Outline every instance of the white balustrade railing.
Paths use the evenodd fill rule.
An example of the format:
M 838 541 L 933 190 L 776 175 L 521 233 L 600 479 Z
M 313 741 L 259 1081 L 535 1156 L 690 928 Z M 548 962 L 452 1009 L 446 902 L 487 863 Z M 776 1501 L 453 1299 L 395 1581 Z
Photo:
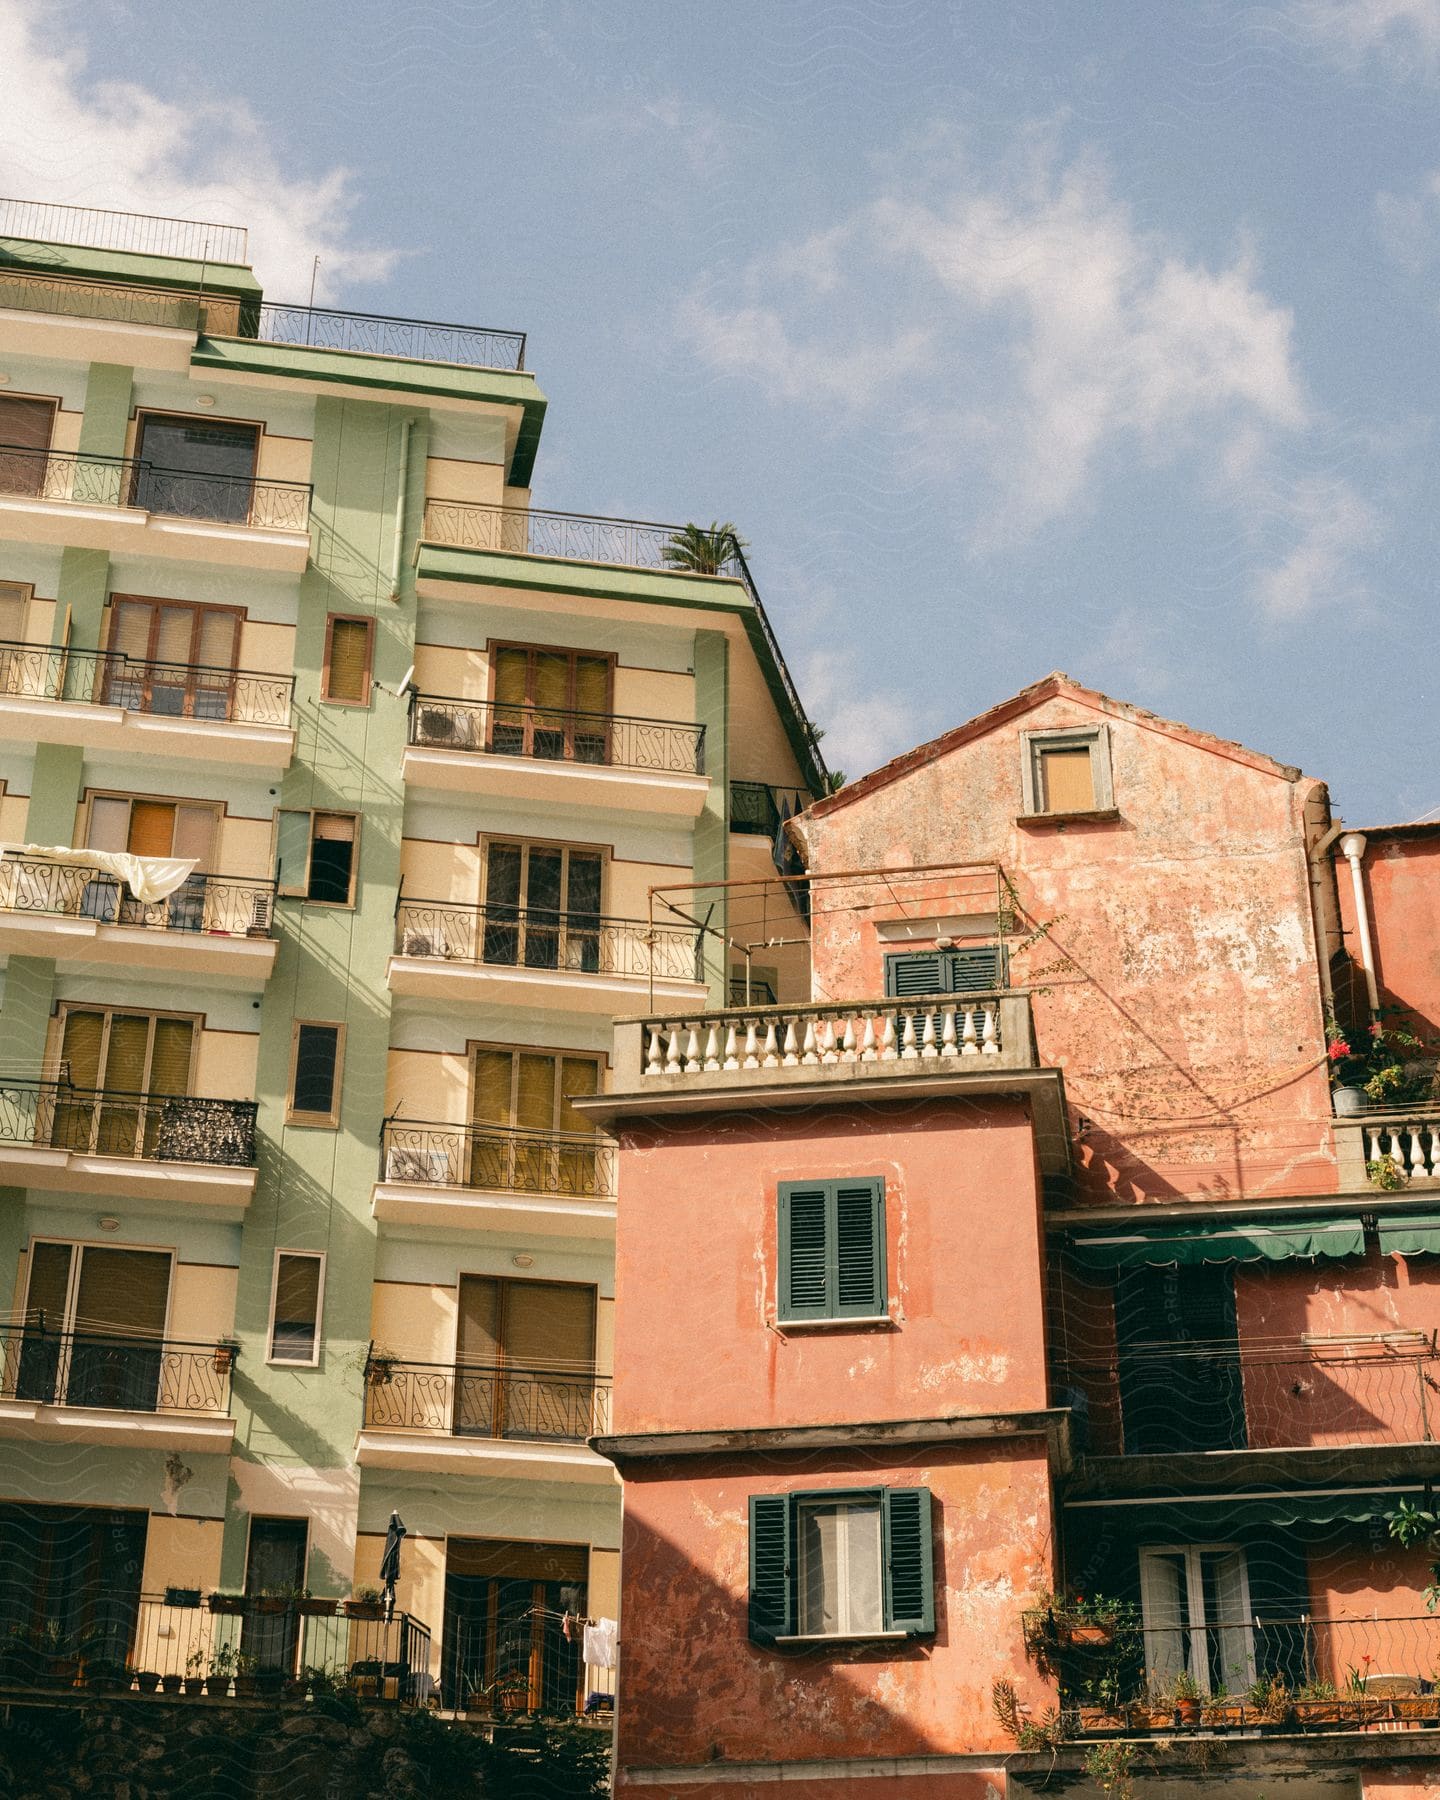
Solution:
M 997 996 L 968 996 L 952 999 L 892 1001 L 796 1008 L 731 1009 L 688 1018 L 644 1021 L 643 1074 L 651 1077 L 807 1066 L 904 1062 L 933 1063 L 960 1058 L 998 1056 L 1001 1050 L 1001 1002 Z M 915 1006 L 928 1006 L 934 1010 L 917 1012 Z
M 1395 1117 L 1390 1119 L 1363 1122 L 1362 1128 L 1367 1166 L 1389 1156 L 1400 1173 L 1411 1179 L 1440 1178 L 1440 1117 L 1418 1118 L 1411 1120 Z

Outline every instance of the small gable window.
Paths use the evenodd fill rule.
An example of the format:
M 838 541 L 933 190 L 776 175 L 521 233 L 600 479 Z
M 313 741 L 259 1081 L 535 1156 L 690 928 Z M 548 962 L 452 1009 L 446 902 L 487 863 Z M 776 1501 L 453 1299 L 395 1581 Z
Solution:
M 1114 811 L 1108 727 L 1101 725 L 1095 727 L 1022 733 L 1024 808 L 1026 816 L 1046 817 Z

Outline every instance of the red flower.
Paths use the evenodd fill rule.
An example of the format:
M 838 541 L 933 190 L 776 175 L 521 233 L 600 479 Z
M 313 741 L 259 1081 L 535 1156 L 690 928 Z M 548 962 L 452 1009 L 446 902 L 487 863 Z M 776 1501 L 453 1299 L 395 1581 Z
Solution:
M 1343 1040 L 1337 1039 L 1331 1041 L 1328 1046 L 1328 1055 L 1333 1062 L 1351 1054 L 1350 1046 Z
M 1378 1021 L 1370 1023 L 1369 1030 L 1371 1037 L 1377 1037 L 1381 1035 L 1382 1025 Z

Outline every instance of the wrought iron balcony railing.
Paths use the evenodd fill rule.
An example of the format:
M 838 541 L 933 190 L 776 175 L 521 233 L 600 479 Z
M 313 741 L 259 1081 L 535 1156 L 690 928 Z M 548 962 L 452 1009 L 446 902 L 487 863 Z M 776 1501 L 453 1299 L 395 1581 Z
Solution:
M 254 1167 L 256 1163 L 256 1102 L 75 1087 L 64 1081 L 6 1078 L 0 1082 L 0 1146 L 48 1147 L 83 1155 L 164 1162 L 186 1162 L 225 1167 Z
M 107 508 L 136 508 L 163 516 L 271 530 L 308 531 L 312 485 L 237 475 L 199 473 L 166 468 L 141 459 L 106 457 L 85 453 L 0 445 L 0 497 L 25 498 Z
M 116 210 L 0 197 L 0 237 L 13 238 L 214 263 L 244 264 L 247 253 L 247 231 L 240 226 Z
M 405 957 L 585 974 L 687 981 L 702 981 L 701 936 L 697 931 L 593 914 L 521 908 L 504 904 L 469 906 L 444 901 L 404 900 L 397 906 L 396 953 Z
M 655 719 L 411 694 L 408 742 L 417 747 L 670 773 L 703 774 L 705 726 Z
M 523 372 L 526 333 L 350 311 L 268 303 L 259 308 L 258 323 L 251 331 L 242 326 L 241 334 L 276 343 L 371 354 L 382 357 Z
M 578 1443 L 609 1428 L 611 1383 L 590 1369 L 541 1368 L 528 1366 L 411 1363 L 372 1356 L 366 1367 L 365 1428 L 485 1438 Z
M 287 726 L 290 722 L 295 677 L 233 668 L 140 659 L 113 651 L 87 651 L 6 640 L 0 643 L 0 697 L 114 706 L 146 715 L 236 723 Z
M 44 1614 L 29 1593 L 0 1612 L 0 1690 L 26 1692 L 80 1688 L 92 1691 L 202 1695 L 211 1700 L 304 1700 L 312 1683 L 316 1694 L 338 1685 L 367 1700 L 418 1705 L 430 1691 L 431 1632 L 423 1622 L 400 1610 L 387 1620 L 380 1607 L 322 1599 L 214 1593 L 203 1603 L 200 1589 L 171 1588 L 160 1594 L 98 1587 L 80 1572 L 68 1583 L 51 1577 L 44 1596 Z
M 581 1197 L 614 1197 L 616 1178 L 616 1148 L 613 1140 L 590 1133 L 548 1132 L 498 1125 L 461 1125 L 389 1119 L 382 1130 L 382 1179 L 391 1183 Z
M 1077 1448 L 1089 1455 L 1160 1455 L 1208 1451 L 1430 1443 L 1440 1435 L 1440 1360 L 1434 1335 L 1399 1332 L 1378 1338 L 1278 1339 L 1252 1345 L 1199 1342 L 1182 1345 L 1144 1345 L 1112 1362 L 1060 1364 L 1056 1372 L 1057 1401 L 1075 1409 Z
M 808 796 L 800 789 L 776 787 L 762 782 L 736 781 L 730 783 L 730 830 L 736 833 L 758 835 L 774 841 L 782 819 L 799 811 L 808 803 Z
M 222 296 L 208 296 L 202 301 L 194 294 L 167 288 L 73 278 L 20 267 L 0 267 L 0 309 L 195 331 L 204 322 L 211 331 L 237 328 L 239 313 L 239 300 Z
M 228 1415 L 234 1351 L 229 1345 L 178 1342 L 141 1334 L 49 1329 L 43 1311 L 21 1324 L 0 1326 L 0 1392 L 5 1398 L 63 1406 L 145 1412 Z
M 98 923 L 169 932 L 267 938 L 273 935 L 275 883 L 272 879 L 193 874 L 167 900 L 141 903 L 116 876 L 94 869 L 27 855 L 8 855 L 0 860 L 0 913 L 93 920 Z

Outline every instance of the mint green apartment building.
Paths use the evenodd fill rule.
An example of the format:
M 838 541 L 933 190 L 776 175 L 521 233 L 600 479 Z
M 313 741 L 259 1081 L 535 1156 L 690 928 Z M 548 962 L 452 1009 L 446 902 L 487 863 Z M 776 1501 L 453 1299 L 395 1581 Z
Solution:
M 621 1508 L 612 1469 L 585 1445 L 608 1424 L 615 1192 L 613 1147 L 571 1102 L 606 1088 L 613 1017 L 799 995 L 806 983 L 804 898 L 774 883 L 784 814 L 823 788 L 824 769 L 741 554 L 670 528 L 532 509 L 529 491 L 547 406 L 518 333 L 275 304 L 263 296 L 236 228 L 0 201 L 0 1288 L 0 1632 L 54 1680 L 83 1680 L 87 1661 L 164 1675 L 326 1666 L 465 1711 L 583 1706 L 612 1679 L 560 1630 L 556 1614 L 615 1617 Z M 407 1527 L 393 1619 L 338 1605 L 378 1580 L 391 1512 Z

